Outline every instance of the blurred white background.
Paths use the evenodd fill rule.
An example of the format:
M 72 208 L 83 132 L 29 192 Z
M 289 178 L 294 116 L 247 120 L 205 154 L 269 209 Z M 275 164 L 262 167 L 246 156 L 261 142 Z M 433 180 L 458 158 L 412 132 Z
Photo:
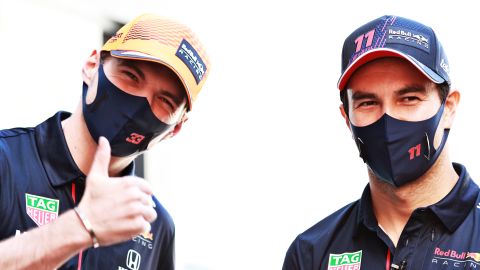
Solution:
M 480 178 L 480 149 L 475 119 L 479 90 L 477 86 L 480 37 L 475 2 L 435 1 L 345 1 L 327 2 L 302 0 L 292 1 L 231 1 L 195 0 L 120 1 L 0 0 L 0 116 L 0 128 L 36 125 L 59 110 L 73 110 L 81 96 L 81 68 L 91 51 L 101 47 L 102 31 L 110 27 L 112 20 L 125 22 L 144 12 L 153 12 L 179 20 L 190 26 L 199 36 L 207 48 L 212 62 L 211 73 L 187 123 L 177 137 L 162 143 L 146 156 L 146 178 L 153 183 L 158 198 L 170 212 L 176 224 L 177 270 L 253 270 L 280 269 L 287 249 L 297 235 L 343 205 L 359 198 L 367 181 L 366 171 L 338 109 L 340 103 L 336 86 L 340 71 L 340 54 L 344 38 L 360 25 L 385 14 L 394 14 L 421 21 L 435 29 L 449 57 L 454 85 L 462 91 L 462 101 L 449 140 L 453 160 L 465 164 L 475 180 Z

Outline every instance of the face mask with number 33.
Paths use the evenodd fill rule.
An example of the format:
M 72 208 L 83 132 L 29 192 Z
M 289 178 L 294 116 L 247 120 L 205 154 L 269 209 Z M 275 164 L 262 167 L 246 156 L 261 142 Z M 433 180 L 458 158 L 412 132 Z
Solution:
M 97 92 L 94 101 L 89 104 L 85 101 L 89 85 L 83 84 L 83 113 L 85 121 L 90 133 L 96 142 L 100 136 L 104 136 L 109 140 L 111 147 L 111 154 L 114 156 L 122 157 L 145 151 L 151 141 L 172 127 L 172 125 L 167 124 L 158 119 L 152 111 L 148 101 L 145 97 L 134 96 L 124 92 L 109 81 L 104 72 L 102 64 L 98 70 L 98 81 Z

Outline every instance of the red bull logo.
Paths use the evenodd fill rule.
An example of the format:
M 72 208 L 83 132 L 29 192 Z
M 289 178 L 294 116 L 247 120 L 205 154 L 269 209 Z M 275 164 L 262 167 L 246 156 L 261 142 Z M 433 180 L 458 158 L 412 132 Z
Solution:
M 468 252 L 466 257 L 467 259 L 471 259 L 477 262 L 480 262 L 480 253 L 476 252 Z
M 457 251 L 451 249 L 445 250 L 443 250 L 437 247 L 436 249 L 435 247 L 434 255 L 444 257 L 449 257 L 455 259 L 465 259 L 466 257 L 466 252 L 462 252 L 460 253 Z
M 444 249 L 436 247 L 434 251 L 433 257 L 431 263 L 437 265 L 444 267 L 454 267 L 451 269 L 463 269 L 468 267 L 474 269 L 480 266 L 480 252 L 475 252 L 459 251 L 452 249 Z
M 144 232 L 132 238 L 132 241 L 136 242 L 138 244 L 151 250 L 152 248 L 153 250 L 153 239 L 154 237 L 152 232 Z
M 153 233 L 149 232 L 145 232 L 140 235 L 145 239 L 152 241 L 153 241 Z

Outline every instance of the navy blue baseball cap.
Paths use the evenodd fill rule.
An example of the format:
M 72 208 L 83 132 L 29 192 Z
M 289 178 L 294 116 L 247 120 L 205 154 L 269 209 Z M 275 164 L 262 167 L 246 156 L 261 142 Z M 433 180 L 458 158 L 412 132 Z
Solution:
M 338 82 L 338 86 L 339 90 L 344 90 L 352 74 L 361 66 L 375 59 L 387 57 L 398 57 L 406 59 L 410 62 L 427 77 L 436 84 L 451 83 L 449 76 L 449 64 L 445 53 L 433 29 L 418 22 L 408 19 L 396 16 L 383 16 L 360 27 L 347 37 L 343 45 L 342 56 L 341 76 Z

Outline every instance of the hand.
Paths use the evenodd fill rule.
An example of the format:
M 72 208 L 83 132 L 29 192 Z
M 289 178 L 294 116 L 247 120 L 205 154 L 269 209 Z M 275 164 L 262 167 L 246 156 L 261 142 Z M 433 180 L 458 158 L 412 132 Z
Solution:
M 86 182 L 86 188 L 82 199 L 78 207 L 85 215 L 90 222 L 97 238 L 101 246 L 109 245 L 130 239 L 134 236 L 146 231 L 150 231 L 150 223 L 156 219 L 157 215 L 152 206 L 152 190 L 146 181 L 140 178 L 134 176 L 112 177 L 108 177 L 108 170 L 110 159 L 110 146 L 108 140 L 100 136 L 98 147 L 89 173 Z

